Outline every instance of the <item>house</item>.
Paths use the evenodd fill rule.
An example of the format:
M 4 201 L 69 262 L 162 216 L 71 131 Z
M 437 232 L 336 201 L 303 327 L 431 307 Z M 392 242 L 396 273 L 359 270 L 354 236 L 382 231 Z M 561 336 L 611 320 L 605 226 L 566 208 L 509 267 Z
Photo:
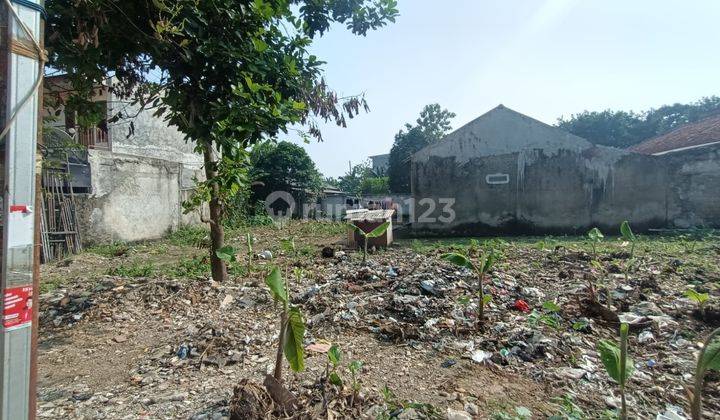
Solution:
M 372 167 L 373 173 L 377 176 L 386 176 L 389 166 L 389 160 L 390 154 L 380 154 L 378 155 L 369 156 L 372 163 Z
M 181 133 L 153 114 L 154 110 L 145 110 L 116 96 L 109 88 L 114 81 L 110 77 L 104 86 L 99 86 L 92 100 L 100 105 L 105 118 L 96 127 L 80 128 L 76 113 L 65 112 L 64 99 L 68 97 L 69 86 L 64 76 L 46 77 L 45 88 L 46 105 L 45 142 L 49 154 L 57 160 L 61 170 L 70 176 L 62 183 L 65 193 L 73 192 L 77 203 L 77 218 L 83 242 L 90 243 L 118 241 L 135 241 L 156 238 L 185 224 L 199 223 L 199 213 L 183 214 L 181 203 L 186 200 L 195 187 L 195 179 L 203 179 L 202 157 L 193 151 L 193 145 L 185 141 Z M 109 120 L 119 112 L 131 117 L 113 122 Z
M 720 114 L 700 120 L 700 121 L 683 125 L 667 133 L 647 140 L 639 144 L 630 147 L 629 150 L 648 155 L 660 155 L 697 148 L 720 145 Z
M 411 161 L 411 188 L 415 205 L 413 229 L 416 233 L 452 234 L 529 233 L 583 233 L 595 225 L 608 232 L 616 232 L 621 222 L 627 219 L 637 230 L 664 227 L 720 226 L 720 156 L 717 151 L 697 152 L 703 149 L 693 149 L 675 154 L 671 159 L 664 156 L 649 156 L 632 151 L 594 145 L 584 139 L 529 117 L 500 105 L 413 155 Z

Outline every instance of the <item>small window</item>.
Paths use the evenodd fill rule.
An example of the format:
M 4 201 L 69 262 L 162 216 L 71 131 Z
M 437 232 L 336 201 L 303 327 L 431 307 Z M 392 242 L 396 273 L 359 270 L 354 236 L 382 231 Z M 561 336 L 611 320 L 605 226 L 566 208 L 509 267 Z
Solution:
M 497 173 L 493 174 L 490 174 L 486 175 L 485 179 L 487 184 L 493 185 L 502 184 L 508 184 L 510 179 L 509 174 Z

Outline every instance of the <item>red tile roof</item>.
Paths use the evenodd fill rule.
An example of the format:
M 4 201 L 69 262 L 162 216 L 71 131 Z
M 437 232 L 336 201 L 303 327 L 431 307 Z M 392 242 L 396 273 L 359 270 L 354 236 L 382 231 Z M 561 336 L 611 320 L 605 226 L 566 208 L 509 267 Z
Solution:
M 720 143 L 720 114 L 706 118 L 697 122 L 683 125 L 665 134 L 655 137 L 633 146 L 627 149 L 640 153 L 649 155 L 662 153 L 680 149 L 700 146 L 713 143 Z

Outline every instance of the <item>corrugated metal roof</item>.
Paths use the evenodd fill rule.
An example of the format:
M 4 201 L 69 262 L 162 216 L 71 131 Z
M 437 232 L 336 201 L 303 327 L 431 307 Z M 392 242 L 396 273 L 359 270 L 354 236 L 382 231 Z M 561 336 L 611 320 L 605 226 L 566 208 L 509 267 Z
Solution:
M 345 218 L 349 221 L 382 221 L 389 220 L 392 216 L 395 210 L 375 210 L 359 209 L 357 210 L 348 210 Z
M 698 122 L 686 124 L 667 133 L 650 139 L 629 148 L 629 150 L 648 155 L 661 154 L 673 151 L 703 146 L 711 144 L 720 143 L 720 114 L 706 118 Z

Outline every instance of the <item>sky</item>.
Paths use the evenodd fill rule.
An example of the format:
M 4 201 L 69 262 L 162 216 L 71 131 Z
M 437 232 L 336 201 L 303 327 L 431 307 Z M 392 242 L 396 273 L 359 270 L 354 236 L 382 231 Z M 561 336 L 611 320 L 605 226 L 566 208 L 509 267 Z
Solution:
M 720 32 L 716 29 L 720 14 L 720 0 L 398 0 L 400 15 L 395 23 L 362 36 L 355 36 L 341 26 L 336 27 L 314 43 L 311 51 L 326 62 L 325 75 L 328 84 L 342 96 L 364 94 L 371 111 L 348 121 L 348 127 L 322 126 L 324 141 L 303 145 L 325 176 L 338 176 L 347 172 L 349 163 L 359 164 L 371 155 L 389 153 L 396 133 L 408 122 L 413 123 L 425 104 L 437 103 L 457 114 L 452 125 L 455 130 L 501 103 L 506 106 L 549 124 L 554 124 L 558 118 L 587 110 L 621 109 L 639 111 L 666 104 L 692 102 L 704 96 L 720 95 Z

